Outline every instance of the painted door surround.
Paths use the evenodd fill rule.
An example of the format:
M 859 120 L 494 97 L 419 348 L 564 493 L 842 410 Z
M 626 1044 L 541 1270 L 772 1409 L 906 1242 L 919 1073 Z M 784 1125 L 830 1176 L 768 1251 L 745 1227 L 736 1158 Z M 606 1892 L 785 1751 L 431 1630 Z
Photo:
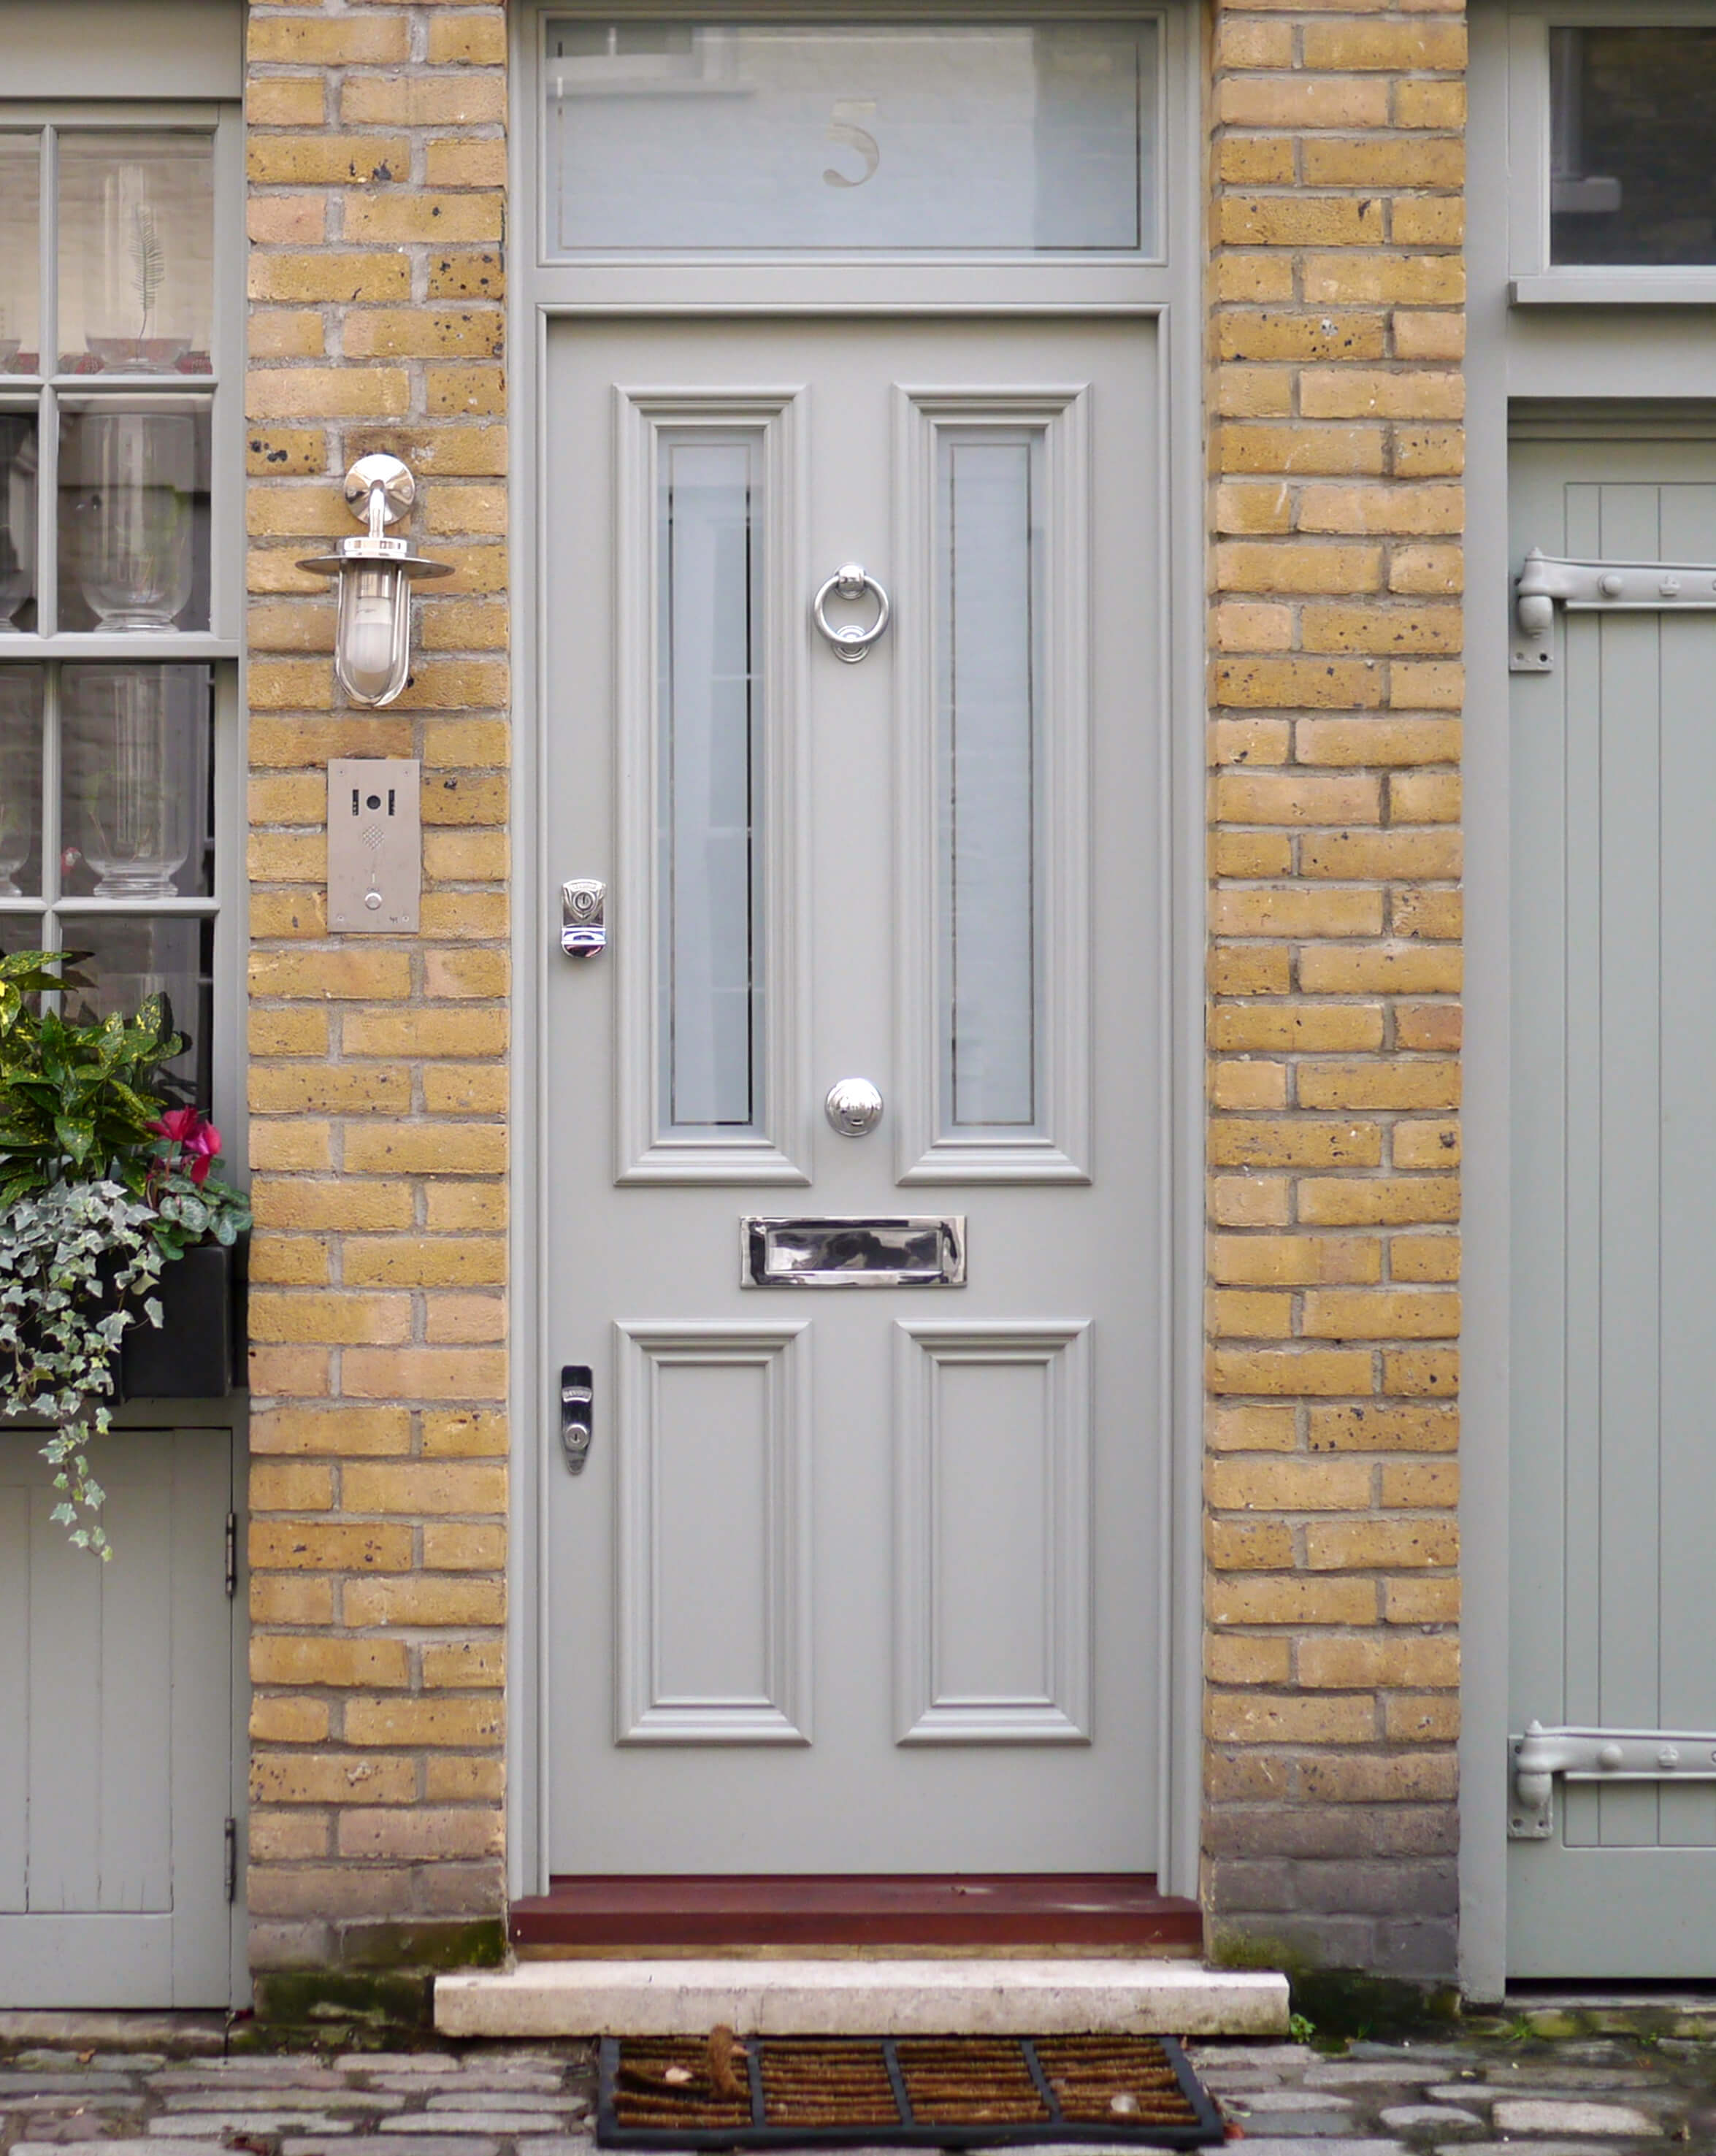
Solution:
M 543 445 L 532 478 L 521 488 L 516 528 L 540 533 L 557 491 L 553 435 L 557 369 L 582 339 L 585 350 L 599 351 L 604 338 L 611 354 L 616 331 L 600 326 L 601 317 L 632 316 L 632 382 L 643 388 L 719 384 L 724 364 L 729 382 L 750 378 L 774 389 L 809 388 L 809 411 L 818 408 L 815 316 L 840 315 L 858 332 L 842 340 L 832 321 L 821 339 L 833 352 L 841 344 L 876 355 L 868 364 L 877 390 L 912 386 L 913 367 L 886 357 L 891 337 L 896 350 L 917 352 L 917 379 L 938 387 L 974 379 L 992 388 L 1050 379 L 1060 384 L 1086 380 L 1088 369 L 1068 358 L 1079 332 L 1070 321 L 1051 332 L 1061 340 L 1050 367 L 1039 358 L 1028 366 L 1021 357 L 1032 335 L 1029 325 L 1046 315 L 1110 318 L 1092 322 L 1087 341 L 1119 352 L 1129 346 L 1138 362 L 1127 362 L 1109 394 L 1136 399 L 1125 424 L 1164 445 L 1159 484 L 1143 515 L 1153 526 L 1147 543 L 1151 548 L 1165 539 L 1170 512 L 1196 514 L 1195 474 L 1190 467 L 1170 469 L 1166 449 L 1171 433 L 1162 423 L 1174 399 L 1195 394 L 1195 343 L 1189 314 L 1177 323 L 1169 308 L 1178 274 L 1159 265 L 1094 268 L 1046 263 L 1008 265 L 939 263 L 932 272 L 920 262 L 723 263 L 717 275 L 708 264 L 682 259 L 674 264 L 638 260 L 545 267 L 540 261 L 528 276 L 525 303 L 533 308 L 537 326 L 536 369 L 523 396 L 520 433 Z M 545 1887 L 550 1869 L 600 1869 L 604 1863 L 635 1864 L 622 1847 L 604 1856 L 589 1839 L 580 1839 L 579 1819 L 604 1809 L 599 1799 L 586 1809 L 583 1774 L 588 1764 L 588 1748 L 563 1766 L 552 1755 L 557 1671 L 568 1656 L 588 1667 L 592 1697 L 608 1691 L 605 1641 L 588 1646 L 581 1630 L 570 1634 L 556 1598 L 553 1542 L 568 1501 L 600 1496 L 595 1480 L 580 1490 L 566 1480 L 552 1419 L 543 1413 L 562 1362 L 573 1359 L 554 1306 L 551 1271 L 537 1263 L 539 1252 L 553 1251 L 548 1215 L 557 1210 L 556 1194 L 542 1176 L 544 1204 L 534 1203 L 536 1177 L 528 1171 L 521 1180 L 518 1276 L 542 1282 L 535 1306 L 524 1316 L 530 1353 L 517 1356 L 520 1373 L 529 1371 L 529 1396 L 515 1401 L 520 1428 L 536 1431 L 527 1473 L 519 1477 L 521 1518 L 531 1522 L 532 1560 L 514 1603 L 520 1612 L 514 1683 L 521 1674 L 534 1694 L 535 1713 L 511 1717 L 518 1770 L 512 1779 L 518 1792 L 513 1839 L 515 1891 Z M 1114 1861 L 1164 1874 L 1164 1885 L 1184 1891 L 1194 1883 L 1198 1762 L 1195 1741 L 1170 1755 L 1163 1735 L 1169 1726 L 1195 1727 L 1195 1630 L 1182 1630 L 1188 1605 L 1195 1606 L 1195 1540 L 1189 1546 L 1183 1529 L 1195 1517 L 1195 1396 L 1176 1392 L 1175 1368 L 1194 1370 L 1196 1312 L 1177 1309 L 1164 1325 L 1162 1357 L 1149 1379 L 1156 1393 L 1151 1419 L 1159 1450 L 1147 1477 L 1153 1491 L 1133 1521 L 1139 1541 L 1149 1546 L 1151 1595 L 1174 1622 L 1154 1640 L 1149 1667 L 1137 1673 L 1133 1701 L 1145 1705 L 1135 1739 L 1143 1747 L 1137 1770 L 1164 1794 L 1159 1804 L 1153 1793 L 1135 1808 L 1131 1843 Z M 974 1321 L 947 1308 L 964 1290 L 902 1291 L 899 1295 L 831 1295 L 820 1305 L 815 1294 L 738 1289 L 737 1281 L 737 1219 L 741 1213 L 874 1213 L 885 1196 L 890 1210 L 969 1214 L 993 1192 L 894 1180 L 899 1164 L 891 1157 L 875 1168 L 876 1197 L 857 1195 L 863 1146 L 889 1147 L 888 1124 L 874 1138 L 855 1143 L 833 1137 L 819 1113 L 824 1078 L 846 1075 L 817 1060 L 809 1086 L 799 1085 L 790 1113 L 796 1119 L 793 1146 L 815 1129 L 819 1146 L 817 1173 L 825 1156 L 839 1164 L 840 1186 L 851 1185 L 838 1203 L 792 1187 L 712 1187 L 677 1194 L 614 1187 L 611 1149 L 585 1172 L 594 1214 L 630 1196 L 658 1204 L 690 1199 L 695 1209 L 732 1216 L 732 1236 L 722 1236 L 717 1306 L 751 1329 L 778 1333 L 785 1345 L 763 1342 L 742 1382 L 767 1390 L 770 1372 L 790 1367 L 801 1327 L 855 1323 L 866 1304 L 876 1306 L 873 1321 L 884 1339 L 892 1327 L 922 1359 L 933 1344 L 938 1363 L 946 1348 L 968 1358 L 972 1342 L 935 1342 L 922 1328 L 934 1325 L 969 1332 Z M 566 858 L 565 818 L 551 805 L 552 751 L 544 758 L 541 733 L 531 740 L 521 798 L 536 798 L 542 808 L 520 864 L 521 973 L 535 976 L 541 1020 L 537 1024 L 536 1075 L 516 1103 L 515 1131 L 532 1122 L 543 1131 L 553 1112 L 553 999 L 565 991 L 608 993 L 606 983 L 569 980 L 559 970 L 566 963 L 553 947 L 557 929 L 557 885 L 567 875 L 600 872 Z M 614 1364 L 635 1365 L 632 1393 L 635 1400 L 681 1351 L 681 1343 L 645 1337 L 660 1315 L 675 1326 L 686 1321 L 665 1310 L 614 1312 L 631 1329 L 615 1335 L 618 1348 L 579 1349 L 599 1375 L 597 1447 L 605 1434 L 613 1450 Z M 1197 860 L 1198 849 L 1186 843 L 1196 817 L 1195 758 L 1171 749 L 1159 852 L 1149 871 L 1163 905 L 1153 932 L 1166 933 L 1170 893 L 1184 888 L 1176 880 Z M 564 704 L 552 684 L 565 677 L 554 641 L 553 540 L 538 541 L 540 619 L 526 670 L 540 727 Z M 1153 680 L 1189 680 L 1195 685 L 1198 670 L 1192 660 L 1198 634 L 1195 596 L 1189 590 L 1174 597 L 1187 603 L 1187 612 L 1161 590 L 1163 604 L 1148 608 L 1148 634 L 1155 641 L 1148 662 Z M 1159 1074 L 1152 1145 L 1181 1168 L 1169 1101 L 1196 1104 L 1197 1087 L 1186 1086 L 1188 1038 L 1164 1034 L 1152 1067 Z M 1176 1240 L 1183 1246 L 1192 1216 L 1184 1209 L 1184 1188 L 1178 1175 L 1153 1215 L 1152 1255 L 1144 1262 L 1166 1280 L 1173 1270 Z M 861 1845 L 861 1835 L 849 1824 L 840 1841 L 794 1859 L 785 1838 L 760 1867 L 797 1861 L 830 1869 L 870 1867 L 886 1860 Z M 1056 1339 L 1032 1351 L 1035 1368 L 1069 1369 L 1087 1351 L 1077 1344 L 1089 1337 L 1059 1308 L 1033 1312 L 1060 1327 Z M 821 648 L 804 651 L 795 663 L 812 667 L 819 659 L 834 683 L 878 698 L 884 674 L 881 648 L 864 670 L 839 668 Z M 1169 98 L 1172 139 L 1166 146 L 1165 168 L 1176 171 L 1175 145 L 1184 147 L 1189 75 L 1177 74 Z M 957 1748 L 895 1746 L 891 1729 L 877 1727 L 881 1750 L 928 1760 L 935 1769 L 957 1761 Z M 907 1856 L 907 1869 L 943 1861 L 967 1866 L 982 1861 L 948 1830 L 938 1853 Z M 766 1740 L 739 1758 L 748 1774 L 752 1760 L 802 1763 L 808 1754 L 789 1737 L 772 1747 Z M 1171 250 L 1179 259 L 1189 236 L 1186 212 L 1193 206 L 1174 192 L 1166 213 Z M 1077 1738 L 1015 1750 L 1033 1776 L 1040 1762 L 1082 1750 Z M 861 1463 L 871 1505 L 884 1502 L 887 1464 L 881 1445 Z M 736 1855 L 706 1851 L 687 1857 L 669 1857 L 661 1868 L 728 1868 L 743 1861 Z M 1169 950 L 1162 978 L 1164 1000 L 1187 981 L 1186 951 Z M 535 66 L 536 20 L 520 13 L 518 65 L 526 74 Z M 877 1389 L 877 1405 L 891 1421 L 884 1390 L 897 1382 L 903 1396 L 912 1389 L 906 1372 L 892 1381 L 872 1364 L 864 1382 Z M 669 355 L 696 351 L 694 323 L 706 324 L 706 368 L 665 363 Z M 673 1756 L 664 1746 L 620 1747 L 614 1753 L 627 1766 L 640 1758 L 646 1765 Z M 1010 365 L 960 363 L 960 354 L 987 347 L 1009 355 Z M 885 461 L 891 455 L 885 430 L 869 453 L 878 469 L 870 476 L 876 483 L 886 479 Z M 614 893 L 613 934 L 617 940 L 628 917 L 636 931 L 638 914 Z M 532 125 L 519 130 L 514 154 L 534 170 Z M 643 314 L 660 323 L 655 349 L 660 356 L 652 366 L 648 327 L 635 318 Z M 1172 69 L 1185 69 L 1178 23 L 1170 39 Z M 586 472 L 600 472 L 602 451 L 592 458 L 587 445 L 580 450 Z M 604 1709 L 595 1718 L 602 1742 L 608 1742 L 611 1712 Z M 880 1305 L 900 1300 L 902 1332 L 891 1310 L 885 1322 Z M 552 1158 L 547 1139 L 526 1157 L 545 1163 Z M 1008 1866 L 1031 1861 L 1024 1849 L 1001 1860 Z M 899 321 L 933 309 L 938 323 Z M 1140 1308 L 1144 1327 L 1157 1322 L 1155 1304 Z M 796 348 L 783 316 L 803 325 Z M 718 356 L 725 350 L 750 353 L 742 365 Z M 726 317 L 727 346 L 714 333 L 716 320 Z M 533 116 L 537 102 L 527 93 L 520 110 Z M 826 975 L 818 975 L 816 989 L 826 996 Z M 1181 1276 L 1197 1276 L 1179 1256 Z M 1050 1863 L 1077 1861 L 1056 1851 Z M 541 244 L 527 244 L 522 252 L 540 256 Z M 972 1748 L 981 1768 L 985 1746 Z M 1105 721 L 1099 711 L 1096 722 L 1098 741 Z M 870 565 L 887 582 L 879 558 Z M 1189 1120 L 1181 1127 L 1182 1138 L 1194 1132 Z M 982 1830 L 1005 1840 L 999 1826 Z M 996 1748 L 986 1748 L 992 1772 Z M 801 1370 L 812 1357 L 798 1355 Z

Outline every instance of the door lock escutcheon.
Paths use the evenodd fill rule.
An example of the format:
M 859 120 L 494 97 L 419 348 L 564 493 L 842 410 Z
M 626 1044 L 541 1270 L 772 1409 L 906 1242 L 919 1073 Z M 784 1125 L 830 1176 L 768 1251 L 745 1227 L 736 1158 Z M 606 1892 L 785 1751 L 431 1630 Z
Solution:
M 599 955 L 605 949 L 607 932 L 605 917 L 607 888 L 604 881 L 593 879 L 574 879 L 562 885 L 563 920 L 560 944 L 567 956 L 583 958 Z
M 590 1366 L 563 1366 L 561 1373 L 560 1396 L 560 1435 L 568 1471 L 574 1476 L 582 1473 L 587 1461 L 593 1435 L 593 1372 Z

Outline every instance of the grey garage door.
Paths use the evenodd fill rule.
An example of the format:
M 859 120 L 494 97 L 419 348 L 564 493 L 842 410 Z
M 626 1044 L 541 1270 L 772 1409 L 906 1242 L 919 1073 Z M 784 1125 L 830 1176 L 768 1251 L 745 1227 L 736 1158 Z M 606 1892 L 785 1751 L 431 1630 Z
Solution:
M 1513 1162 L 1510 1727 L 1580 1729 L 1597 1779 L 1553 1779 L 1547 1824 L 1514 1786 L 1509 1871 L 1509 1972 L 1518 1976 L 1682 1978 L 1716 1974 L 1716 1736 L 1701 1748 L 1685 1741 L 1716 1726 L 1716 612 L 1678 611 L 1672 564 L 1716 564 L 1716 442 L 1537 441 L 1516 446 L 1513 535 L 1516 566 L 1528 548 L 1585 563 L 1671 565 L 1652 577 L 1621 576 L 1638 608 L 1555 608 L 1548 670 L 1516 676 L 1513 711 Z

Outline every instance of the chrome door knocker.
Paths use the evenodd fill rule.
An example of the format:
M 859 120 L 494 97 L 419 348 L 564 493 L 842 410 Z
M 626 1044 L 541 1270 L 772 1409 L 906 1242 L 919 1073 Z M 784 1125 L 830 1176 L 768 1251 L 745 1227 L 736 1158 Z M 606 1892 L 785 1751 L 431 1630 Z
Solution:
M 837 658 L 848 664 L 859 664 L 886 629 L 891 616 L 891 602 L 884 588 L 859 563 L 845 564 L 820 587 L 813 603 L 813 617 L 817 628 L 831 645 Z M 832 594 L 850 602 L 861 598 L 866 590 L 874 594 L 877 605 L 877 617 L 867 629 L 853 624 L 835 629 L 826 617 L 826 603 Z

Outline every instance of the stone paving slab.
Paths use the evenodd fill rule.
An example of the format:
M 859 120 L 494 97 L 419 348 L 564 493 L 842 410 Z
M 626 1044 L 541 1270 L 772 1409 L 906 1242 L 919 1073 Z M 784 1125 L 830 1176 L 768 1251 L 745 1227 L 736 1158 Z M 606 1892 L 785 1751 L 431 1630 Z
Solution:
M 480 2094 L 483 2108 L 498 2112 L 556 2112 L 586 2107 L 583 2097 L 547 2094 L 537 2092 L 514 2095 L 511 2092 L 491 2088 L 479 2092 L 461 2088 L 444 2092 L 438 2090 L 429 2097 L 427 2108 L 432 2111 L 472 2108 L 471 2097 Z
M 435 2136 L 416 2138 L 398 2135 L 384 2140 L 374 2136 L 354 2135 L 346 2139 L 331 2142 L 316 2136 L 284 2138 L 280 2156 L 498 2156 L 500 2141 L 493 2138 Z
M 261 2085 L 226 2086 L 195 2090 L 172 2089 L 162 2097 L 166 2109 L 175 2113 L 212 2110 L 230 2110 L 250 2095 L 269 2100 L 289 2097 L 294 2108 L 309 2110 L 348 2108 L 387 2111 L 403 2110 L 408 2100 L 404 2095 L 338 2084 L 334 2087 L 303 2087 L 285 2081 Z
M 1510 2138 L 1500 2141 L 1462 2142 L 1447 2146 L 1458 2148 L 1461 2156 L 1616 2156 L 1616 2143 L 1609 2141 L 1578 2140 L 1521 2140 Z
M 103 2156 L 209 2156 L 207 2141 L 159 2138 L 146 2139 L 120 2138 L 103 2142 Z M 14 2143 L 10 2156 L 58 2156 L 58 2144 L 28 2141 Z
M 1402 2132 L 1423 2128 L 1434 2130 L 1446 2130 L 1465 2126 L 1480 2127 L 1486 2123 L 1479 2113 L 1461 2108 L 1428 2104 L 1412 2104 L 1385 2107 L 1379 2115 L 1379 2123 L 1393 2131 Z
M 149 2121 L 148 2130 L 152 2135 L 197 2137 L 205 2148 L 209 2138 L 223 2139 L 232 2135 L 275 2136 L 297 2129 L 329 2134 L 350 2133 L 352 2124 L 306 2111 L 230 2109 L 220 2112 L 165 2115 Z
M 1561 2101 L 1533 2098 L 1501 2100 L 1494 2105 L 1494 2123 L 1500 2133 L 1513 2136 L 1550 2133 L 1616 2136 L 1631 2138 L 1661 2136 L 1664 2129 L 1656 2118 L 1636 2106 L 1610 2105 L 1591 2101 Z

